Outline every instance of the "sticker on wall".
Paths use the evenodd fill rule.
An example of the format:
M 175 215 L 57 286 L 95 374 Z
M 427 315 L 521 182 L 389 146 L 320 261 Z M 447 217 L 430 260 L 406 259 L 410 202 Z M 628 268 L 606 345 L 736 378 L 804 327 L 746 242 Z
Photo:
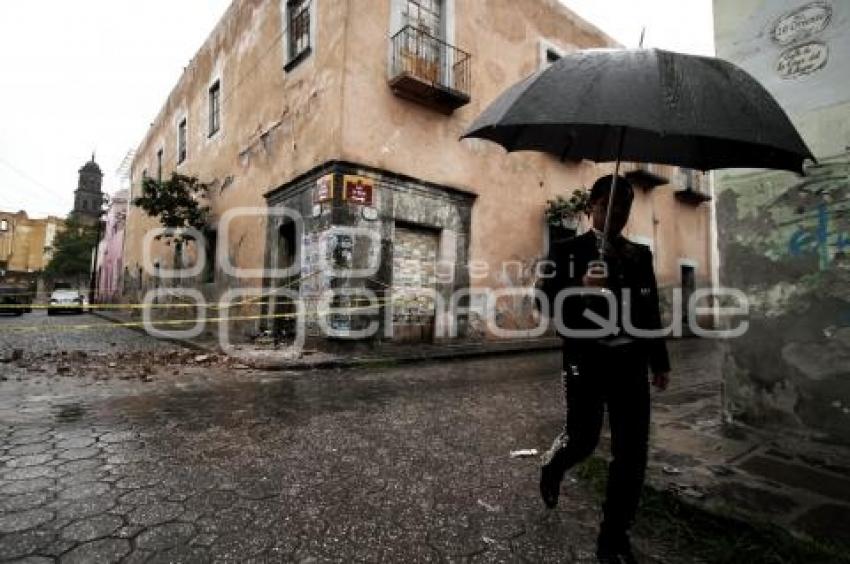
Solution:
M 328 174 L 317 179 L 316 186 L 314 190 L 314 194 L 313 203 L 319 203 L 329 201 L 333 199 L 333 182 L 334 174 Z
M 832 15 L 832 7 L 825 2 L 817 1 L 803 6 L 784 14 L 776 20 L 771 31 L 771 39 L 779 45 L 786 46 L 805 40 L 821 32 L 829 25 Z
M 348 202 L 354 204 L 368 206 L 373 206 L 374 182 L 372 179 L 358 176 L 349 175 L 345 175 L 343 181 L 343 199 Z
M 378 211 L 375 207 L 371 206 L 367 206 L 362 208 L 362 216 L 365 220 L 372 221 L 376 220 L 378 217 Z
M 777 62 L 776 69 L 780 77 L 784 79 L 796 79 L 817 72 L 827 64 L 829 52 L 826 44 L 818 42 L 812 42 L 787 49 L 781 54 Z
M 322 204 L 318 203 L 313 205 L 312 210 L 312 217 L 317 217 L 321 216 L 322 212 Z

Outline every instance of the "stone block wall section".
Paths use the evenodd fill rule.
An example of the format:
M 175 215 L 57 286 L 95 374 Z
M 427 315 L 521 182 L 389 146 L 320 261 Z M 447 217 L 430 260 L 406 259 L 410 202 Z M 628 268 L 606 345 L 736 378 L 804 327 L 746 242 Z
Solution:
M 320 325 L 319 316 L 326 314 L 329 305 L 322 302 L 322 294 L 331 289 L 371 292 L 379 306 L 379 314 L 359 314 L 356 305 L 349 303 L 351 315 L 333 315 L 327 324 L 340 333 L 333 338 L 345 340 L 349 331 L 363 330 L 375 321 L 380 325 L 373 340 L 406 339 L 393 333 L 396 325 L 423 324 L 433 325 L 436 332 L 446 331 L 453 318 L 448 318 L 452 295 L 470 285 L 467 268 L 471 210 L 476 196 L 448 187 L 434 185 L 401 175 L 351 163 L 334 161 L 326 164 L 268 194 L 270 218 L 267 240 L 266 264 L 268 269 L 279 269 L 286 259 L 280 249 L 286 245 L 290 224 L 294 224 L 296 251 L 292 276 L 264 280 L 266 289 L 285 288 L 295 290 L 305 304 L 307 332 L 313 338 L 327 337 L 328 330 Z M 359 177 L 373 186 L 372 206 L 343 200 L 342 185 L 345 177 Z M 316 202 L 317 184 L 331 175 L 334 195 L 327 202 Z M 431 317 L 418 310 L 427 307 L 434 302 Z M 437 277 L 438 262 L 447 273 Z M 335 274 L 329 271 L 328 265 L 341 270 Z M 329 304 L 344 311 L 345 305 Z M 392 305 L 397 298 L 399 310 Z M 355 294 L 349 301 L 358 301 Z

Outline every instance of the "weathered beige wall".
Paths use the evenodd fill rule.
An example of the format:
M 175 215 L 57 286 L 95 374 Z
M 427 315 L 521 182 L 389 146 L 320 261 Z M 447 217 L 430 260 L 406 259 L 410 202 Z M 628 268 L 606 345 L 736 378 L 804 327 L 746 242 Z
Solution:
M 284 72 L 281 3 L 273 0 L 237 0 L 230 7 L 208 39 L 192 60 L 140 145 L 132 167 L 134 196 L 138 194 L 143 169 L 155 178 L 157 169 L 157 150 L 164 148 L 163 177 L 167 178 L 172 171 L 195 176 L 205 182 L 212 182 L 211 207 L 214 221 L 226 210 L 234 207 L 253 206 L 265 209 L 263 194 L 296 175 L 339 154 L 341 66 L 341 44 L 344 31 L 344 13 L 336 2 L 319 1 L 317 41 L 312 54 L 289 73 Z M 264 217 L 247 217 L 233 222 L 227 252 L 236 266 L 258 268 L 262 266 L 265 241 Z M 130 207 L 124 263 L 132 270 L 143 261 L 141 244 L 145 231 L 160 225 L 137 208 Z M 208 139 L 208 89 L 217 78 L 221 80 L 221 128 L 217 134 Z M 188 115 L 188 157 L 181 165 L 176 164 L 178 122 Z M 154 254 L 170 267 L 171 249 L 159 245 Z M 242 280 L 241 286 L 257 285 L 257 280 Z
M 373 2 L 371 10 L 355 10 L 351 15 L 347 48 L 345 93 L 363 92 L 369 95 L 347 95 L 344 101 L 343 158 L 381 167 L 433 182 L 454 186 L 480 195 L 473 208 L 471 252 L 472 261 L 484 261 L 490 268 L 488 278 L 473 277 L 472 286 L 497 286 L 529 283 L 516 279 L 515 268 L 506 276 L 501 275 L 504 261 L 530 261 L 541 253 L 544 231 L 543 212 L 546 199 L 589 183 L 598 174 L 592 165 L 562 164 L 552 157 L 530 153 L 508 154 L 499 146 L 478 140 L 458 141 L 461 134 L 473 120 L 503 89 L 539 68 L 540 39 L 547 39 L 566 49 L 610 45 L 612 40 L 580 23 L 555 2 L 499 0 L 477 1 L 457 1 L 455 7 L 455 33 L 449 42 L 472 54 L 471 102 L 448 117 L 394 95 L 386 84 L 388 63 L 387 44 L 390 31 L 390 2 Z
M 45 218 L 29 218 L 25 212 L 6 212 L 0 211 L 0 220 L 6 219 L 8 227 L 7 231 L 0 231 L 0 262 L 6 262 L 7 273 L 37 273 L 44 269 L 49 260 L 49 247 L 52 243 L 48 234 L 48 226 L 53 225 L 53 231 L 62 224 L 61 220 L 52 216 Z
M 676 287 L 681 283 L 680 270 L 681 261 L 693 262 L 696 266 L 697 287 L 710 285 L 712 268 L 710 230 L 710 203 L 695 205 L 681 202 L 676 199 L 674 192 L 684 187 L 684 180 L 676 167 L 657 167 L 661 174 L 670 179 L 670 184 L 658 187 L 648 192 L 637 189 L 632 220 L 627 228 L 627 235 L 631 234 L 650 238 L 653 242 L 657 278 L 663 287 Z M 708 191 L 707 186 L 703 186 L 703 191 Z
M 539 68 L 541 39 L 567 50 L 615 45 L 614 41 L 553 0 L 457 0 L 455 4 L 455 34 L 449 41 L 472 55 L 471 102 L 448 117 L 394 95 L 386 84 L 388 62 L 387 43 L 390 32 L 390 2 L 371 2 L 371 10 L 355 10 L 350 14 L 347 47 L 343 131 L 343 155 L 346 160 L 365 163 L 479 194 L 473 210 L 471 258 L 490 264 L 490 277 L 473 279 L 473 286 L 498 286 L 528 283 L 513 275 L 503 276 L 501 265 L 508 261 L 530 262 L 542 252 L 544 241 L 544 209 L 546 200 L 580 187 L 589 187 L 598 176 L 609 171 L 611 166 L 563 163 L 550 156 L 528 152 L 509 154 L 493 143 L 475 140 L 457 141 L 476 116 L 506 88 Z M 660 284 L 679 285 L 679 259 L 689 259 L 698 263 L 698 283 L 705 285 L 710 282 L 709 206 L 686 206 L 673 198 L 673 186 L 664 186 L 647 193 L 637 191 L 633 217 L 626 233 L 654 240 Z M 675 184 L 678 180 L 674 167 L 660 168 Z

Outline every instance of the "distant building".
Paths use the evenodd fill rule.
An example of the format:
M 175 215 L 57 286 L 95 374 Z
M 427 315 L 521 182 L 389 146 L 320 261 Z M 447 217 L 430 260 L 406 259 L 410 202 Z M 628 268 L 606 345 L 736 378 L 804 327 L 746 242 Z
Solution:
M 97 303 L 109 303 L 117 301 L 120 295 L 122 280 L 124 235 L 128 200 L 128 190 L 120 190 L 113 195 L 106 211 L 102 236 L 98 248 L 96 298 Z
M 103 205 L 104 195 L 102 191 L 102 185 L 103 173 L 95 161 L 95 155 L 92 153 L 92 158 L 79 169 L 78 185 L 75 191 L 74 206 L 71 214 L 85 225 L 95 225 L 100 218 Z
M 58 231 L 62 229 L 64 223 L 62 219 L 52 216 L 41 219 L 29 218 L 25 211 L 11 212 L 0 211 L 0 282 L 29 282 L 35 280 L 49 262 L 52 255 L 54 240 Z
M 145 234 L 160 224 L 136 206 L 129 209 L 125 247 L 126 287 L 136 301 L 161 285 L 188 286 L 213 302 L 235 287 L 251 291 L 282 289 L 295 293 L 303 304 L 309 336 L 324 340 L 321 317 L 341 340 L 368 324 L 377 323 L 381 340 L 429 340 L 457 322 L 457 337 L 498 338 L 482 320 L 490 311 L 500 327 L 530 334 L 537 321 L 532 299 L 505 295 L 487 309 L 485 292 L 522 290 L 534 283 L 534 264 L 545 254 L 550 234 L 544 215 L 547 200 L 589 185 L 612 167 L 570 162 L 537 153 L 506 154 L 501 147 L 479 140 L 457 141 L 470 122 L 507 87 L 575 49 L 616 46 L 614 40 L 554 0 L 499 1 L 391 0 L 350 3 L 325 0 L 235 0 L 190 63 L 139 146 L 132 165 L 132 195 L 138 195 L 142 179 L 168 177 L 173 172 L 195 176 L 210 184 L 211 229 L 206 233 L 206 269 L 194 275 L 167 279 L 143 264 Z M 626 235 L 653 248 L 660 282 L 667 296 L 676 287 L 694 288 L 710 284 L 709 206 L 700 175 L 663 166 L 641 171 L 631 165 L 626 169 L 638 175 L 634 213 Z M 345 313 L 346 297 L 332 303 L 343 311 L 329 314 L 322 297 L 335 290 L 374 292 L 379 301 L 378 314 Z M 280 299 L 247 326 L 289 331 L 293 303 Z M 152 243 L 151 264 L 172 268 L 176 246 Z M 322 267 L 331 264 L 369 274 L 351 276 Z M 286 279 L 262 274 L 263 268 L 289 271 Z M 239 210 L 240 216 L 224 224 L 218 221 Z M 186 259 L 198 250 L 180 249 Z

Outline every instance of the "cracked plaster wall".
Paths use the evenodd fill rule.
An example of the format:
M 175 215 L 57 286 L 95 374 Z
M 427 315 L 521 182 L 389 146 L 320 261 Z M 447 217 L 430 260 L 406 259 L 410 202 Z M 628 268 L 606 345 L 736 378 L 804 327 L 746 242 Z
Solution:
M 750 300 L 750 329 L 743 337 L 729 341 L 724 373 L 724 403 L 728 420 L 800 433 L 827 441 L 850 443 L 850 244 L 850 62 L 850 4 L 838 1 L 803 2 L 794 0 L 764 1 L 714 0 L 717 54 L 742 66 L 767 86 L 787 112 L 820 162 L 808 167 L 805 177 L 765 170 L 716 173 L 717 205 L 721 285 L 743 288 Z M 798 57 L 808 45 L 810 56 L 789 68 L 788 58 Z

